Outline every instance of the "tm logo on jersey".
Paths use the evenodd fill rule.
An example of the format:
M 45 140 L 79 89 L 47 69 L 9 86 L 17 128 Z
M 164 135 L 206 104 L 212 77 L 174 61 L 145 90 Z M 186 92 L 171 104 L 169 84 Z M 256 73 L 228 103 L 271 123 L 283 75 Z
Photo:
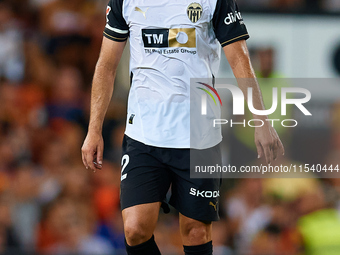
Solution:
M 241 25 L 244 24 L 242 17 L 240 12 L 235 11 L 235 13 L 232 13 L 232 12 L 228 14 L 228 16 L 224 19 L 224 23 L 227 25 L 229 25 L 236 22 L 238 20 L 239 20 Z
M 145 49 L 146 48 L 160 48 L 177 47 L 181 47 L 196 48 L 196 33 L 195 28 L 175 28 L 173 29 L 142 29 L 142 36 Z

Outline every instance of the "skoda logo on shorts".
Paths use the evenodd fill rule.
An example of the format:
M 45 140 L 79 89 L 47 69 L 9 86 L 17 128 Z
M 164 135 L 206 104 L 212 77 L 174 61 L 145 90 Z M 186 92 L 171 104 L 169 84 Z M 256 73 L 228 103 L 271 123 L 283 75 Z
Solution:
M 190 22 L 196 23 L 201 17 L 203 10 L 202 6 L 198 3 L 192 3 L 188 6 L 187 11 L 188 18 L 192 21 Z

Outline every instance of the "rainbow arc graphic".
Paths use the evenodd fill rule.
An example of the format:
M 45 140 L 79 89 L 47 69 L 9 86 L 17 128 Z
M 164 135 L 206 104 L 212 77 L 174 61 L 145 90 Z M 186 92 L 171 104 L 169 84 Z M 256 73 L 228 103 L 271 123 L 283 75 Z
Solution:
M 204 91 L 205 92 L 211 97 L 217 107 L 217 103 L 215 98 L 213 94 L 208 90 L 209 89 L 213 92 L 217 97 L 222 107 L 222 101 L 217 91 L 211 86 L 205 83 L 201 82 L 197 82 L 197 83 L 207 87 L 205 88 L 197 87 L 199 89 Z M 208 89 L 207 89 L 206 88 L 208 88 Z

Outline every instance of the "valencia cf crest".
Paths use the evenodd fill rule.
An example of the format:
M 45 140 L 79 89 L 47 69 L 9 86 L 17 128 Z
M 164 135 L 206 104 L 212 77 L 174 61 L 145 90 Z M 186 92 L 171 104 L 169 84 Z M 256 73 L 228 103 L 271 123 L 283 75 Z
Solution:
M 188 18 L 192 21 L 190 22 L 196 23 L 201 17 L 203 10 L 202 6 L 198 3 L 192 3 L 188 6 L 187 11 Z

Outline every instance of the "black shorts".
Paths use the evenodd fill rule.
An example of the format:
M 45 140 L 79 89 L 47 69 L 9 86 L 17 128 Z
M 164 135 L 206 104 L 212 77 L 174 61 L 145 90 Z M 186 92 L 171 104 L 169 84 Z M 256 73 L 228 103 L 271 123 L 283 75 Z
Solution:
M 169 189 L 171 186 L 171 197 L 169 203 L 182 214 L 190 218 L 202 221 L 214 221 L 219 220 L 218 212 L 219 210 L 219 190 L 221 183 L 221 178 L 209 179 L 194 179 L 190 178 L 190 149 L 163 148 L 146 145 L 131 138 L 125 135 L 123 142 L 123 146 L 121 188 L 121 206 L 122 210 L 129 207 L 141 204 L 160 202 L 164 200 Z M 217 155 L 221 155 L 219 145 L 214 147 L 200 151 L 205 158 L 210 158 L 210 155 L 214 155 L 214 159 Z

